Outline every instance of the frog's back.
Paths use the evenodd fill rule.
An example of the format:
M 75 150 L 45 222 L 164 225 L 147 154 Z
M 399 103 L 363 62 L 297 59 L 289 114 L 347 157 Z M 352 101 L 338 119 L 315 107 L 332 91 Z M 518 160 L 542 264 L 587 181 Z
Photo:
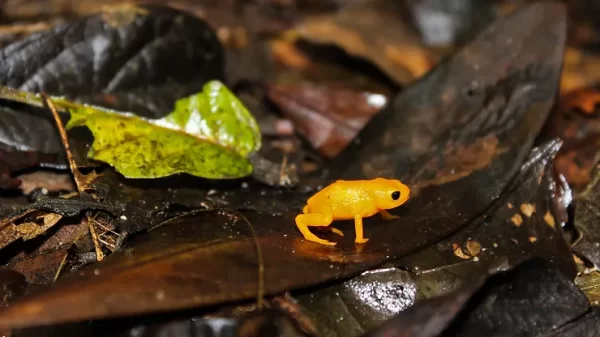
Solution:
M 356 215 L 365 212 L 365 206 L 370 209 L 371 202 L 367 184 L 363 181 L 347 181 L 339 180 L 324 188 L 312 197 L 307 202 L 309 206 L 314 205 L 316 206 L 326 204 L 331 208 L 334 218 L 341 219 L 351 219 Z M 369 209 L 369 214 L 373 212 Z
M 353 195 L 360 191 L 361 193 L 365 188 L 365 184 L 366 180 L 338 180 L 325 187 L 307 201 L 310 203 L 310 200 L 321 200 L 330 199 L 328 200 L 343 198 L 347 194 Z

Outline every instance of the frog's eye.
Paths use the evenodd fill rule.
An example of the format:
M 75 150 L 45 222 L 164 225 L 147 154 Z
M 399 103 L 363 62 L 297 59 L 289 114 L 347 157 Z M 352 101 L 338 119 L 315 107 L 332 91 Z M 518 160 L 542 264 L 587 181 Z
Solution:
M 391 196 L 393 200 L 398 200 L 400 197 L 400 192 L 398 191 L 394 191 L 391 195 Z

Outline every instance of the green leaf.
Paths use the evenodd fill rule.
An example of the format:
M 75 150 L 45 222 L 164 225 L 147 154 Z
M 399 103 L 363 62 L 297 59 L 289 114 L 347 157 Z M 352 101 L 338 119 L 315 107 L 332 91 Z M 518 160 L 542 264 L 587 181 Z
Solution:
M 249 154 L 258 150 L 261 145 L 261 134 L 255 119 L 238 99 L 220 81 L 211 81 L 205 85 L 202 92 L 177 101 L 173 112 L 164 118 L 154 120 L 144 119 L 130 113 L 124 113 L 93 106 L 75 104 L 60 98 L 53 99 L 56 106 L 69 112 L 72 116 L 65 128 L 70 129 L 81 126 L 88 126 L 94 137 L 94 141 L 88 154 L 90 158 L 108 163 L 124 176 L 128 178 L 158 178 L 180 173 L 186 173 L 204 178 L 219 179 L 238 178 L 252 174 L 252 166 L 248 159 Z

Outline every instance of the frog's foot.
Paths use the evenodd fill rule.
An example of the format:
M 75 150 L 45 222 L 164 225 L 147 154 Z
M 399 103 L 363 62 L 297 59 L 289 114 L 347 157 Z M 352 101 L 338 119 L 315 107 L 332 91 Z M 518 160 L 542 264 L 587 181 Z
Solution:
M 330 246 L 334 246 L 338 243 L 329 241 L 315 237 L 315 239 L 305 238 L 308 241 L 314 242 L 320 244 Z
M 385 210 L 380 210 L 379 212 L 383 219 L 387 221 L 394 220 L 394 219 L 398 219 L 401 217 L 392 214 L 388 212 Z
M 343 232 L 341 230 L 331 227 L 330 228 L 331 232 L 332 232 L 340 236 L 344 236 Z
M 336 243 L 325 240 L 319 238 L 311 232 L 308 228 L 308 226 L 324 227 L 328 226 L 332 222 L 331 217 L 325 216 L 321 214 L 315 213 L 309 214 L 302 214 L 297 216 L 295 220 L 297 227 L 305 238 L 305 240 L 329 246 L 335 246 Z
M 355 241 L 355 243 L 362 244 L 366 243 L 366 242 L 370 240 L 368 239 L 362 238 L 358 239 L 360 238 L 356 238 Z

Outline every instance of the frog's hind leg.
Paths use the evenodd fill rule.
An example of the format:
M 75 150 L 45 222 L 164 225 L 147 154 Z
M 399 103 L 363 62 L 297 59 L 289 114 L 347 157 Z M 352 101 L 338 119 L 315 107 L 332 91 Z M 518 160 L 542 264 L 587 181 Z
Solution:
M 296 216 L 295 221 L 298 228 L 306 240 L 318 243 L 325 245 L 332 246 L 336 245 L 336 243 L 325 240 L 319 238 L 311 232 L 308 228 L 310 226 L 322 227 L 326 227 L 330 225 L 333 220 L 331 209 L 328 207 L 314 207 L 311 209 L 311 213 L 307 213 Z M 306 206 L 303 211 L 306 212 L 307 210 Z

